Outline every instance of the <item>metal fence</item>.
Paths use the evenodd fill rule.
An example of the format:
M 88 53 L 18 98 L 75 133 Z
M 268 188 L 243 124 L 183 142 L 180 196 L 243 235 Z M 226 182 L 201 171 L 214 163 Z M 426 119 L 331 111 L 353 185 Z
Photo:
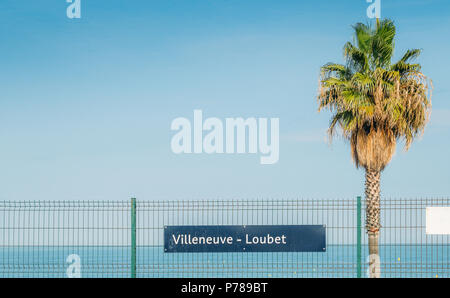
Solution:
M 359 198 L 347 199 L 247 200 L 195 201 L 138 201 L 134 200 L 117 202 L 93 201 L 20 202 L 16 201 L 0 202 L 0 277 L 191 277 L 354 277 L 366 277 L 368 258 L 367 236 L 364 230 L 364 202 Z M 380 238 L 381 276 L 386 277 L 450 277 L 450 235 L 425 235 L 425 208 L 435 206 L 450 206 L 450 198 L 438 199 L 382 199 L 382 228 Z M 322 224 L 326 226 L 327 252 L 191 253 L 163 253 L 163 226 L 178 225 L 305 225 Z

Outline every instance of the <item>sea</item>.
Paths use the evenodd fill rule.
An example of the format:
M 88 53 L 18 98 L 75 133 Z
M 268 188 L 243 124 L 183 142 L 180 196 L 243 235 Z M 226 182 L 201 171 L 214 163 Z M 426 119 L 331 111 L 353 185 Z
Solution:
M 346 278 L 367 277 L 368 263 L 367 245 L 362 245 L 360 256 L 356 245 L 328 245 L 325 252 L 267 252 L 249 253 L 242 252 L 232 253 L 165 253 L 162 246 L 138 246 L 136 250 L 136 265 L 133 267 L 131 248 L 127 246 L 10 246 L 0 247 L 0 278 L 6 278 L 125 278 L 133 276 L 145 278 L 267 278 L 320 278 L 341 277 Z M 450 245 L 446 244 L 437 245 L 429 244 L 380 245 L 380 263 L 381 277 L 397 278 L 450 278 Z

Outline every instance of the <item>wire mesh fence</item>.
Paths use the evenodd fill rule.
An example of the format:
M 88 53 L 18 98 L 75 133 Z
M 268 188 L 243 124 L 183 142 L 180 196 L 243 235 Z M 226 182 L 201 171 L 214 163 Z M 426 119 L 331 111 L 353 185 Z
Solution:
M 365 277 L 368 266 L 367 236 L 364 230 L 364 201 L 359 204 L 356 198 L 342 199 L 250 200 L 182 201 L 148 201 L 94 202 L 90 201 L 22 202 L 0 202 L 0 277 L 170 277 L 247 277 L 270 278 L 285 277 L 289 278 L 306 277 Z M 426 235 L 425 230 L 425 208 L 435 206 L 450 206 L 450 198 L 436 199 L 382 199 L 382 228 L 380 236 L 381 277 L 450 277 L 450 235 Z M 173 225 L 326 225 L 326 252 L 239 252 L 217 253 L 164 253 L 163 227 Z
M 62 277 L 71 276 L 68 272 L 71 268 L 72 254 L 80 257 L 82 277 L 130 277 L 130 202 L 57 201 L 51 202 L 39 202 L 35 201 L 21 202 L 10 202 L 0 202 L 0 277 Z
M 421 199 L 391 199 L 381 200 L 382 204 L 381 208 L 382 212 L 382 229 L 380 234 L 381 262 L 382 276 L 385 277 L 450 277 L 450 235 L 432 235 L 426 234 L 426 207 L 450 207 L 450 198 L 423 198 Z M 362 251 L 368 251 L 367 245 Z M 367 262 L 364 265 L 367 270 Z

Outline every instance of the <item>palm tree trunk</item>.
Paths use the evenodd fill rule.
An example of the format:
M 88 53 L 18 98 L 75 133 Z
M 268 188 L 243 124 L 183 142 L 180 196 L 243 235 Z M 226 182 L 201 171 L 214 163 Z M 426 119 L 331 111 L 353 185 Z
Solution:
M 379 235 L 379 230 L 381 226 L 380 221 L 380 171 L 370 169 L 366 169 L 366 182 L 365 186 L 366 204 L 366 229 L 368 233 L 369 247 L 369 278 L 375 278 L 380 277 L 380 262 L 378 241 Z

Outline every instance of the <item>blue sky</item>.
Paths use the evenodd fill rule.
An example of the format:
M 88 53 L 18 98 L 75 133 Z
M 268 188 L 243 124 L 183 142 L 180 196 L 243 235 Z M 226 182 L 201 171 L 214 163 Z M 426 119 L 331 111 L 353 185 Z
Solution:
M 82 0 L 82 19 L 67 19 L 65 0 L 1 0 L 0 8 L 0 200 L 121 200 L 134 196 L 142 200 L 171 199 L 264 198 L 339 198 L 364 194 L 364 171 L 355 169 L 351 161 L 348 144 L 338 139 L 331 146 L 325 142 L 329 113 L 318 114 L 316 101 L 319 67 L 329 61 L 342 62 L 342 47 L 351 37 L 351 24 L 368 21 L 366 14 L 367 3 L 363 0 L 344 1 L 204 0 L 119 0 Z M 432 119 L 423 138 L 417 141 L 406 154 L 400 146 L 393 160 L 382 175 L 382 195 L 395 197 L 450 196 L 450 104 L 449 100 L 450 2 L 442 0 L 406 1 L 384 0 L 382 4 L 382 17 L 392 18 L 397 26 L 396 58 L 408 48 L 423 48 L 423 54 L 419 60 L 425 72 L 434 82 Z M 193 118 L 193 109 L 202 109 L 205 117 L 280 117 L 280 161 L 274 165 L 260 165 L 258 155 L 174 155 L 170 149 L 171 121 L 177 117 Z

